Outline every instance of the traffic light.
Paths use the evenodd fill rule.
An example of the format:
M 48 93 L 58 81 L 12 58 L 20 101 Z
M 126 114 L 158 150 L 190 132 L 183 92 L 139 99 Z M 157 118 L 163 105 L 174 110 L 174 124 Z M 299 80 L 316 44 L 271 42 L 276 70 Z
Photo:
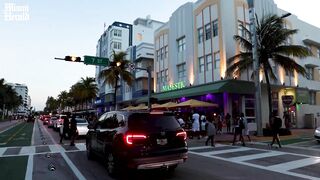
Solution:
M 81 57 L 71 56 L 65 56 L 65 61 L 79 62 L 81 62 Z

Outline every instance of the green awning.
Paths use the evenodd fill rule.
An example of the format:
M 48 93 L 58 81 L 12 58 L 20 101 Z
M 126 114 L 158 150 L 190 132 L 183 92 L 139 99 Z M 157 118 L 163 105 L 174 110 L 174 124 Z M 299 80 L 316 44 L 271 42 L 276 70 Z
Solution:
M 152 94 L 152 97 L 157 99 L 161 101 L 162 100 L 173 99 L 183 97 L 189 97 L 202 95 L 210 93 L 224 93 L 222 92 L 241 94 L 250 94 L 254 93 L 255 88 L 253 82 L 237 80 L 223 80 L 216 82 L 202 85 L 192 86 L 181 89 L 158 93 Z M 147 102 L 147 97 L 143 97 L 136 101 L 139 102 Z

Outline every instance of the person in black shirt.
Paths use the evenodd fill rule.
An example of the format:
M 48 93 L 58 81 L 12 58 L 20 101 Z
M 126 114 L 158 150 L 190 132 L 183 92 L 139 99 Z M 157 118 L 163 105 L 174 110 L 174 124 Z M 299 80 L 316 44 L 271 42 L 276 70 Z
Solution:
M 74 142 L 78 132 L 77 131 L 77 122 L 75 118 L 75 115 L 73 115 L 70 122 L 70 133 L 71 139 L 70 146 L 74 146 L 75 145 Z
M 69 121 L 70 115 L 65 116 L 61 117 L 63 118 L 63 126 L 60 127 L 60 141 L 61 145 L 62 143 L 63 138 L 66 138 L 66 134 L 68 134 L 70 137 L 69 130 Z
M 273 115 L 272 123 L 271 125 L 273 138 L 271 144 L 268 145 L 271 147 L 273 146 L 271 145 L 273 145 L 276 140 L 277 142 L 277 143 L 280 149 L 282 147 L 280 141 L 279 136 L 279 132 L 282 125 L 282 121 L 280 117 L 274 112 Z

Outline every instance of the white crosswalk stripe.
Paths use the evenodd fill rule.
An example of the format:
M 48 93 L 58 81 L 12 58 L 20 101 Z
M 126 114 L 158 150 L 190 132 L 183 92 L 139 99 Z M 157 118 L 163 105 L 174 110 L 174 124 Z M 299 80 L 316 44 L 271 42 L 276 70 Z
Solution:
M 22 155 L 26 155 L 35 154 L 35 146 L 28 146 L 26 147 L 22 147 L 22 149 L 21 149 L 19 154 Z
M 189 153 L 198 155 L 210 158 L 217 159 L 230 162 L 262 169 L 276 172 L 280 173 L 294 176 L 309 179 L 315 179 L 320 180 L 320 178 L 307 175 L 308 174 L 301 174 L 290 171 L 292 170 L 320 163 L 320 157 L 304 155 L 286 152 L 269 150 L 253 148 L 246 147 L 234 146 L 222 145 L 216 145 L 216 148 L 212 148 L 208 147 L 209 146 L 195 147 L 189 148 Z M 274 164 L 264 165 L 255 164 L 254 160 L 264 161 L 264 157 L 267 164 L 269 159 L 276 159 L 282 156 L 295 156 L 301 158 L 292 160 L 288 159 L 288 161 L 280 162 L 274 162 Z M 217 148 L 218 147 L 226 147 L 224 148 Z M 245 152 L 250 152 L 249 154 Z

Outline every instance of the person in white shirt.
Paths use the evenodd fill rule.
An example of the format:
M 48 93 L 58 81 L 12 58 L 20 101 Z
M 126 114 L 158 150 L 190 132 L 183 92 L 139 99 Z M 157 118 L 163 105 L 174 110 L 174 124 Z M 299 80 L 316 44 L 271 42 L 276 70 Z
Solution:
M 199 140 L 200 138 L 199 134 L 200 128 L 200 124 L 199 120 L 200 116 L 199 114 L 195 112 L 192 116 L 193 121 L 192 126 L 193 136 L 197 136 L 198 138 Z

